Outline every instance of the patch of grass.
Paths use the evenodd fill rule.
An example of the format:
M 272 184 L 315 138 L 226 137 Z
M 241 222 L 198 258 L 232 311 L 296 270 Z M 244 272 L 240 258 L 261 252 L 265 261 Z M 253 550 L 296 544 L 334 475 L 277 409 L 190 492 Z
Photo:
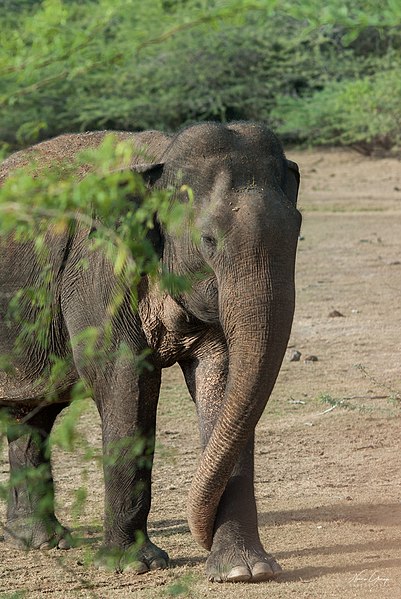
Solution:
M 191 573 L 177 578 L 162 591 L 163 596 L 170 597 L 180 597 L 178 596 L 187 597 L 192 597 L 191 591 L 193 587 L 194 581 L 194 577 Z
M 366 411 L 371 411 L 371 408 L 366 409 L 366 406 L 362 405 L 358 406 L 350 403 L 350 400 L 346 399 L 336 399 L 327 393 L 323 393 L 318 396 L 318 400 L 322 403 L 327 404 L 331 407 L 335 408 L 339 407 L 344 409 Z
M 394 416 L 399 412 L 382 405 L 377 406 L 375 405 L 368 405 L 365 403 L 352 403 L 356 400 L 364 399 L 369 400 L 379 399 L 376 397 L 353 397 L 335 398 L 327 393 L 322 393 L 316 398 L 320 402 L 329 405 L 332 409 L 336 408 L 340 408 L 361 413 L 369 414 L 376 413 L 385 416 Z M 399 400 L 391 396 L 381 398 L 398 407 L 401 405 Z

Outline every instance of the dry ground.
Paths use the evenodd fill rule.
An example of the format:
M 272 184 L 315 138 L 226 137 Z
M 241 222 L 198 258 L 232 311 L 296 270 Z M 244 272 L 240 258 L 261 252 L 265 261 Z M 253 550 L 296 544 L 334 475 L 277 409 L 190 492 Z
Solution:
M 151 516 L 151 532 L 154 540 L 169 552 L 173 563 L 169 571 L 143 575 L 103 573 L 86 563 L 101 541 L 102 481 L 99 466 L 95 459 L 85 461 L 81 453 L 56 452 L 54 461 L 58 492 L 59 518 L 83 539 L 83 545 L 68 552 L 18 552 L 1 544 L 0 597 L 54 597 L 139 597 L 146 599 L 169 596 L 230 598 L 246 596 L 252 598 L 364 599 L 368 598 L 401 599 L 401 365 L 401 165 L 399 161 L 369 159 L 348 151 L 323 151 L 288 153 L 301 164 L 302 178 L 300 204 L 304 217 L 297 272 L 298 299 L 290 347 L 272 397 L 257 430 L 257 492 L 262 538 L 267 548 L 277 557 L 285 570 L 279 582 L 256 585 L 221 585 L 208 583 L 204 575 L 205 552 L 197 547 L 188 531 L 185 516 L 186 495 L 197 460 L 198 440 L 195 415 L 179 372 L 175 367 L 165 373 L 158 425 L 158 448 L 154 472 L 154 503 Z M 80 421 L 80 433 L 99 446 L 99 423 L 92 406 Z M 77 488 L 86 487 L 89 494 L 82 510 L 75 509 Z M 294 348 L 303 353 L 298 363 L 288 360 Z M 1 467 L 3 481 L 8 476 L 5 455 Z M 335 309 L 344 316 L 329 316 Z M 304 361 L 313 354 L 319 361 Z

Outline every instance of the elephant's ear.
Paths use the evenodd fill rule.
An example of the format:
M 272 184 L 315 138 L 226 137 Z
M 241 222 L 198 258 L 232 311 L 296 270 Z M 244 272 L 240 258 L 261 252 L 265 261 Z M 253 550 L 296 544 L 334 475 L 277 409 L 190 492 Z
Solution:
M 286 161 L 287 165 L 287 174 L 285 184 L 285 192 L 287 196 L 295 206 L 297 202 L 298 193 L 300 182 L 300 176 L 299 169 L 297 163 L 287 159 Z
M 163 173 L 164 163 L 152 163 L 150 164 L 138 164 L 133 166 L 132 169 L 135 172 L 140 173 L 146 184 L 151 187 L 156 183 Z
M 155 252 L 160 259 L 163 255 L 164 247 L 164 237 L 163 232 L 157 217 L 156 212 L 153 217 L 153 228 L 148 230 L 146 237 L 152 245 Z
M 163 172 L 164 167 L 164 163 L 153 163 L 151 164 L 139 164 L 132 167 L 135 172 L 140 173 L 148 187 L 152 187 L 160 178 Z M 153 216 L 153 228 L 149 229 L 146 236 L 151 243 L 157 255 L 161 258 L 163 254 L 164 246 L 164 235 L 157 217 L 157 212 Z

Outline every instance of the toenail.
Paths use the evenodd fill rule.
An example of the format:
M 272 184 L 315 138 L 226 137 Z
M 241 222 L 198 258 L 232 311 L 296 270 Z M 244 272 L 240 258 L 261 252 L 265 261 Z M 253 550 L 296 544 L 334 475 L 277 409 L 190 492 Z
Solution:
M 238 582 L 245 581 L 249 580 L 251 578 L 251 574 L 246 566 L 238 566 L 233 568 L 232 568 L 227 577 L 228 582 L 229 581 Z

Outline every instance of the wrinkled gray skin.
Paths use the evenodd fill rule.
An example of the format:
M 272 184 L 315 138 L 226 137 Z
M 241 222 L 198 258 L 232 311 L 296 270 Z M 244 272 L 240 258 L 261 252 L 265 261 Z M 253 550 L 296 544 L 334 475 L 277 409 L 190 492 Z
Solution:
M 152 288 L 145 276 L 139 287 L 139 313 L 133 313 L 128 300 L 113 326 L 113 344 L 116 349 L 125 342 L 135 354 L 150 346 L 152 369 L 138 374 L 134 365 L 122 357 L 114 357 L 104 366 L 84 359 L 79 345 L 74 347 L 70 372 L 60 386 L 58 403 L 47 404 L 37 380 L 45 372 L 49 355 L 70 356 L 69 340 L 89 326 L 97 326 L 108 319 L 107 308 L 117 284 L 112 268 L 101 253 L 88 252 L 89 227 L 80 226 L 73 234 L 49 232 L 52 261 L 53 318 L 47 334 L 48 350 L 32 345 L 18 364 L 18 381 L 4 374 L 1 380 L 1 403 L 9 407 L 17 418 L 26 417 L 45 443 L 57 414 L 68 404 L 70 388 L 80 377 L 89 384 L 102 421 L 104 455 L 108 455 L 113 444 L 129 437 L 146 436 L 152 456 L 161 369 L 179 362 L 198 413 L 203 454 L 189 494 L 188 516 L 191 532 L 198 543 L 210 551 L 207 563 L 207 576 L 214 581 L 256 581 L 272 579 L 281 569 L 272 556 L 266 553 L 259 539 L 254 492 L 254 430 L 274 385 L 288 341 L 294 310 L 294 262 L 301 218 L 295 206 L 299 181 L 298 166 L 286 160 L 277 138 L 260 124 L 234 123 L 226 126 L 212 123 L 190 127 L 173 137 L 154 132 L 116 134 L 121 139 L 131 139 L 136 146 L 144 147 L 154 162 L 148 166 L 133 164 L 151 186 L 163 188 L 176 182 L 189 184 L 195 196 L 195 223 L 202 236 L 198 243 L 188 230 L 173 239 L 157 227 L 152 238 L 164 265 L 173 272 L 190 276 L 199 271 L 209 273 L 203 279 L 194 281 L 191 292 L 175 299 Z M 118 550 L 114 565 L 117 570 L 133 569 L 139 572 L 168 566 L 168 555 L 152 543 L 147 536 L 147 520 L 151 499 L 151 471 L 123 451 L 115 464 L 105 466 L 105 518 L 104 547 Z M 32 547 L 69 546 L 68 532 L 58 523 L 51 505 L 41 522 L 27 524 L 44 490 L 28 493 L 23 483 L 10 493 L 6 537 L 16 543 L 21 538 Z M 9 300 L 18 289 L 35 283 L 39 271 L 30 245 L 8 241 L 3 248 L 0 267 L 1 315 L 5 314 Z M 83 148 L 97 146 L 105 136 L 104 132 L 62 136 L 10 157 L 2 166 L 1 176 L 27 162 L 33 151 L 44 163 L 70 157 Z M 52 484 L 50 464 L 42 445 L 14 427 L 8 438 L 11 470 L 40 465 L 47 469 L 50 489 Z M 11 352 L 17 330 L 6 328 L 2 317 L 0 335 L 0 354 Z M 137 531 L 142 531 L 146 541 L 136 557 L 130 551 Z M 77 266 L 81 258 L 88 257 L 91 268 L 85 270 Z M 185 201 L 184 194 L 178 192 L 178 201 Z

